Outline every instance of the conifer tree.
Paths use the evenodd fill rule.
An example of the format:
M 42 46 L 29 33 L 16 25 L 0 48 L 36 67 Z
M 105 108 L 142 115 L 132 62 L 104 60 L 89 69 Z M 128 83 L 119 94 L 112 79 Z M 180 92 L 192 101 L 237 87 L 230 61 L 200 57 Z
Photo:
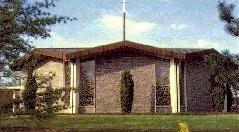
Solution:
M 134 94 L 134 82 L 132 76 L 130 72 L 130 70 L 126 70 L 122 73 L 121 80 L 121 108 L 123 113 L 130 113 L 132 109 L 133 100 Z

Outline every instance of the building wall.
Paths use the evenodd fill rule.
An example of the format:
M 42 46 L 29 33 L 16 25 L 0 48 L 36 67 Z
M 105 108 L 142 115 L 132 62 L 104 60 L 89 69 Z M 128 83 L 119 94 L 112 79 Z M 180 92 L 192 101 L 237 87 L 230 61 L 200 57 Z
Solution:
M 127 69 L 130 69 L 131 74 L 133 75 L 134 85 L 134 96 L 133 107 L 132 112 L 140 113 L 141 112 L 154 112 L 155 100 L 155 61 L 154 57 L 123 57 L 109 56 L 107 57 L 101 57 L 96 59 L 96 98 L 96 113 L 116 113 L 121 112 L 120 91 L 120 81 L 122 72 Z
M 35 71 L 37 74 L 41 76 L 41 75 L 46 76 L 50 74 L 48 73 L 54 73 L 55 75 L 52 81 L 51 80 L 53 88 L 60 88 L 64 87 L 64 69 L 63 71 L 64 67 L 63 62 L 60 60 L 56 60 L 52 59 L 50 60 L 46 60 L 42 62 L 40 62 L 38 67 Z
M 186 86 L 187 96 L 188 108 L 188 112 L 212 112 L 212 104 L 211 97 L 209 92 L 210 84 L 208 80 L 210 76 L 210 72 L 208 67 L 203 61 L 203 60 L 194 59 L 186 62 Z
M 55 88 L 55 89 L 64 87 L 64 81 L 65 83 L 64 76 L 64 66 L 62 60 L 56 59 L 52 59 L 52 58 L 50 59 L 46 59 L 43 61 L 39 62 L 37 68 L 33 71 L 39 76 L 41 76 L 46 77 L 50 75 L 49 73 L 53 73 L 56 75 L 53 78 L 53 80 L 51 82 L 53 88 Z M 59 113 L 72 113 L 72 106 L 70 106 L 67 108 L 59 111 Z M 22 75 L 25 79 L 21 80 L 24 82 L 26 81 L 27 74 L 27 70 L 26 69 L 22 69 Z M 65 103 L 61 101 L 63 100 L 59 100 L 59 103 L 62 105 Z M 43 89 L 39 89 L 39 91 L 45 90 Z M 70 99 L 70 102 L 72 102 L 72 99 Z

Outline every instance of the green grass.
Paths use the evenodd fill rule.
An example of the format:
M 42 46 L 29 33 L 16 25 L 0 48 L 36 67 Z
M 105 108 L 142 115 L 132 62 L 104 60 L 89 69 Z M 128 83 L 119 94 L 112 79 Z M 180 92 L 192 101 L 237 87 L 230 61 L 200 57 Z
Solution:
M 0 128 L 22 127 L 37 128 L 61 128 L 68 129 L 66 128 L 81 129 L 129 129 L 148 130 L 152 129 L 153 130 L 176 130 L 178 120 L 179 121 L 185 121 L 188 123 L 190 130 L 204 131 L 239 131 L 239 114 L 227 114 L 223 115 L 80 115 L 72 116 L 74 115 L 57 116 L 48 120 L 41 121 L 33 118 L 27 117 L 19 117 L 21 118 L 15 117 L 12 118 L 8 117 L 1 117 L 0 122 Z

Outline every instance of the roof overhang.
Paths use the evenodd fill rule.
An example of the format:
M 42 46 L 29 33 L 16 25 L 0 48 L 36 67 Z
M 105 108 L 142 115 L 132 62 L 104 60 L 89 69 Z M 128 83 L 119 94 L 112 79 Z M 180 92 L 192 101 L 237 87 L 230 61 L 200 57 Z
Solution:
M 111 44 L 99 46 L 92 48 L 91 48 L 84 50 L 78 51 L 71 53 L 66 54 L 66 58 L 68 59 L 77 58 L 84 58 L 101 55 L 107 53 L 108 53 L 111 51 L 123 49 L 130 49 L 138 51 L 140 53 L 147 55 L 153 56 L 166 58 L 170 58 L 185 59 L 185 54 L 181 53 L 174 52 L 171 50 L 160 48 L 155 47 L 151 46 L 128 41 L 127 40 L 125 44 L 122 40 L 121 42 L 118 42 Z
M 142 44 L 129 41 L 121 41 L 115 43 L 99 46 L 91 48 L 87 48 L 83 50 L 82 49 L 76 50 L 70 52 L 65 50 L 58 50 L 50 49 L 52 50 L 46 49 L 36 49 L 29 54 L 27 54 L 21 58 L 17 60 L 12 64 L 12 68 L 15 69 L 19 69 L 16 67 L 18 67 L 22 68 L 23 64 L 27 62 L 31 55 L 38 55 L 43 58 L 43 59 L 47 57 L 61 59 L 66 61 L 78 58 L 83 59 L 85 59 L 99 56 L 108 54 L 117 51 L 125 51 L 127 50 L 128 52 L 133 51 L 138 53 L 139 54 L 158 57 L 169 59 L 173 58 L 176 59 L 183 59 L 181 60 L 188 59 L 197 57 L 201 57 L 206 54 L 212 54 L 210 53 L 220 54 L 220 53 L 213 49 L 205 49 L 198 52 L 188 53 L 177 52 L 174 50 L 166 48 L 160 48 Z

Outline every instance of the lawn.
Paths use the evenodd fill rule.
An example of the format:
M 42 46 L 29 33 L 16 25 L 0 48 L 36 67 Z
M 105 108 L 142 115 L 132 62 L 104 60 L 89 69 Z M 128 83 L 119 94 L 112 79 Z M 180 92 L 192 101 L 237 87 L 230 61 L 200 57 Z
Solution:
M 112 130 L 117 131 L 121 130 L 127 131 L 125 130 L 136 131 L 156 131 L 160 130 L 169 131 L 176 131 L 178 121 L 184 121 L 188 123 L 190 130 L 195 131 L 239 131 L 239 114 L 226 114 L 224 115 L 78 115 L 72 116 L 74 115 L 57 116 L 51 119 L 42 121 L 33 118 L 27 117 L 1 117 L 0 122 L 0 127 L 3 128 L 37 128 L 52 129 L 69 130 L 67 129 L 76 130 L 94 131 L 99 130 Z

